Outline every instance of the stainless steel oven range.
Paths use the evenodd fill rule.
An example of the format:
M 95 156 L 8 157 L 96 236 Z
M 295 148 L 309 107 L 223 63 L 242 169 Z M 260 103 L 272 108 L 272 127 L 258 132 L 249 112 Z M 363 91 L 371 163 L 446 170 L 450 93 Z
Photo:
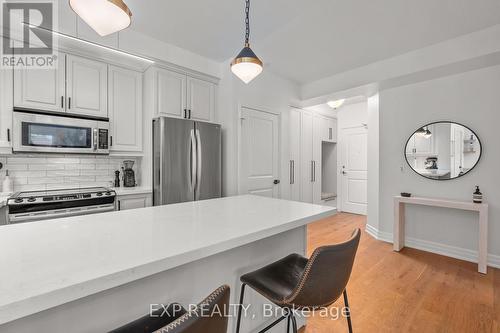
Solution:
M 111 211 L 115 210 L 115 200 L 116 194 L 114 190 L 102 187 L 87 188 L 60 190 L 55 190 L 22 192 L 16 193 L 7 200 L 8 212 L 8 223 L 14 223 L 34 221 L 64 217 L 91 214 Z

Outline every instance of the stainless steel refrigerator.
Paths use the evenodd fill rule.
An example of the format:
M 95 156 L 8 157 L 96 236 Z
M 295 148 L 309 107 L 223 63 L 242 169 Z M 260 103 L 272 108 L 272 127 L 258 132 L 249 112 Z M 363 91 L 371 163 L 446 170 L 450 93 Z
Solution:
M 221 129 L 220 125 L 189 120 L 165 117 L 161 117 L 153 119 L 153 202 L 154 206 L 161 205 L 221 197 Z

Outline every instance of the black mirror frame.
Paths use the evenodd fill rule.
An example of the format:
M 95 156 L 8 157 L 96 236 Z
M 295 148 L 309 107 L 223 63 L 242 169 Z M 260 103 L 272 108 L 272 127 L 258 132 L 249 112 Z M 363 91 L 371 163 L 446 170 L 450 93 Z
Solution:
M 413 172 L 418 175 L 424 178 L 431 180 L 444 181 L 455 180 L 460 178 L 468 174 L 476 168 L 480 161 L 483 153 L 483 146 L 480 138 L 474 130 L 467 126 L 460 123 L 455 122 L 451 121 L 436 121 L 424 125 L 417 128 L 409 137 L 406 141 L 403 150 L 405 160 L 408 165 Z M 434 178 L 423 175 L 419 173 L 413 168 L 408 160 L 406 152 L 406 148 L 410 140 L 416 133 L 419 129 L 432 125 L 437 124 L 454 124 L 459 125 L 467 129 L 473 133 L 477 139 L 480 147 L 480 153 L 478 158 L 476 162 L 472 168 L 463 174 L 453 178 L 446 179 L 442 179 Z

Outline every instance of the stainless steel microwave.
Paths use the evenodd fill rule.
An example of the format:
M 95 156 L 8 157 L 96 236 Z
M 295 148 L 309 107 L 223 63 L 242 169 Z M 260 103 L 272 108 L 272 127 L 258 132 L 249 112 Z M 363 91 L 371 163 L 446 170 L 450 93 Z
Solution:
M 109 120 L 105 119 L 91 119 L 68 115 L 59 115 L 14 111 L 13 114 L 13 152 L 36 153 L 67 153 L 90 154 L 109 154 Z

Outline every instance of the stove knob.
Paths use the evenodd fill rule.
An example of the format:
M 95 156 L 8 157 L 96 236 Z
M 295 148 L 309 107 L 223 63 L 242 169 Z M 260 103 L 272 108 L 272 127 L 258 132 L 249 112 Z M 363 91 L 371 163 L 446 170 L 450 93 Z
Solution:
M 24 200 L 20 198 L 16 199 L 13 201 L 16 203 L 22 203 Z
M 107 196 L 111 195 L 111 193 L 112 192 L 108 191 L 105 193 Z
M 104 194 L 101 192 L 97 192 L 96 194 L 97 196 L 101 196 Z
M 36 198 L 32 197 L 31 196 L 28 200 L 28 202 L 35 202 L 36 200 Z

